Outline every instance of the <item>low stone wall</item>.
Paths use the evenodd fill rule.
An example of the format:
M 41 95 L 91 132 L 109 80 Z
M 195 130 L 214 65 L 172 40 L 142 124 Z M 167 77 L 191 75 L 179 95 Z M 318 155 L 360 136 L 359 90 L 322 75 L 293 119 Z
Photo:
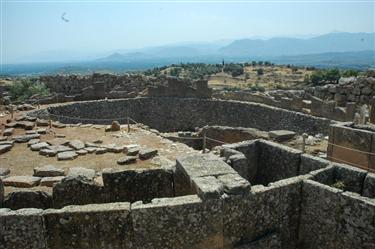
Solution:
M 122 122 L 126 121 L 128 115 L 138 122 L 145 124 L 162 132 L 171 131 L 192 130 L 196 127 L 202 127 L 208 125 L 216 125 L 238 127 L 249 127 L 267 131 L 285 129 L 301 133 L 315 134 L 319 133 L 328 134 L 328 128 L 332 121 L 323 118 L 319 118 L 304 114 L 259 104 L 245 102 L 229 101 L 194 99 L 168 98 L 137 98 L 133 99 L 111 100 L 81 102 L 66 104 L 48 108 L 49 113 L 51 114 L 52 119 L 68 123 L 108 123 L 117 118 L 123 118 Z M 48 114 L 39 110 L 29 114 L 46 118 Z M 70 117 L 79 117 L 79 119 L 69 118 Z

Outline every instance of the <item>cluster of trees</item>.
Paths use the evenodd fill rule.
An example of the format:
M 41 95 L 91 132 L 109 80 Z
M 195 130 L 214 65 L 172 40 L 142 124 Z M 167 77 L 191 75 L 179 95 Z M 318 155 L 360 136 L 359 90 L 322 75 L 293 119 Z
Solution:
M 342 76 L 347 77 L 358 76 L 359 72 L 358 70 L 352 70 L 354 69 L 340 71 L 340 70 L 336 68 L 334 69 L 329 69 L 315 70 L 310 76 L 306 76 L 305 81 L 312 84 L 312 85 L 316 86 L 328 84 L 337 84 L 339 80 Z
M 36 80 L 28 79 L 20 79 L 22 80 L 15 81 L 10 87 L 10 92 L 12 99 L 19 101 L 23 101 L 29 98 L 34 95 L 36 95 L 45 96 L 50 94 L 49 90 L 44 83 L 42 83 Z
M 230 64 L 225 64 L 223 71 L 232 75 L 232 77 L 234 77 L 242 75 L 244 72 L 244 65 L 239 63 L 228 63 Z

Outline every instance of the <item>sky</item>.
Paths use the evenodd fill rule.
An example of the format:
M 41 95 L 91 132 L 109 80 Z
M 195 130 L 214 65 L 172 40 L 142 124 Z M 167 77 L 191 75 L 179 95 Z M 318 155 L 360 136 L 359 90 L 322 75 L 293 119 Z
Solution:
M 84 56 L 90 55 L 97 56 L 118 50 L 162 45 L 188 41 L 211 41 L 257 37 L 275 37 L 286 36 L 303 37 L 309 35 L 318 35 L 337 31 L 348 32 L 374 32 L 374 19 L 375 5 L 374 1 L 348 0 L 339 1 L 307 0 L 302 1 L 290 0 L 272 0 L 258 1 L 254 0 L 224 1 L 164 0 L 160 1 L 96 0 L 39 0 L 35 1 L 27 0 L 1 0 L 1 63 L 5 64 L 25 61 L 32 56 L 55 52 L 57 57 L 62 53 L 74 53 Z M 65 22 L 61 17 L 64 12 L 69 22 Z

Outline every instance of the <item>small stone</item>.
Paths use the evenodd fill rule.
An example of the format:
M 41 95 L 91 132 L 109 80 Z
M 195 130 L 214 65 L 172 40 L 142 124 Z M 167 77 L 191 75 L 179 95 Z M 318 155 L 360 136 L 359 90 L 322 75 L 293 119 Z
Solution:
M 28 141 L 27 145 L 30 146 L 34 144 L 40 143 L 40 139 L 30 139 L 32 140 Z
M 5 145 L 0 145 L 0 154 L 2 154 L 6 152 L 10 151 L 13 146 L 14 145 L 7 144 L 3 144 Z
M 47 149 L 54 150 L 58 153 L 63 152 L 69 151 L 73 151 L 73 149 L 67 146 L 63 145 L 53 145 L 48 147 L 47 148 Z
M 120 123 L 117 121 L 113 121 L 111 125 L 111 131 L 119 131 L 120 129 Z
M 13 134 L 14 130 L 14 128 L 8 128 L 4 130 L 3 135 L 6 136 L 11 136 Z
M 67 151 L 65 152 L 61 152 L 57 154 L 57 159 L 60 160 L 72 160 L 78 157 L 78 155 L 73 151 Z
M 38 167 L 34 168 L 34 176 L 41 177 L 47 177 L 60 176 L 64 176 L 65 173 L 63 169 L 58 168 L 53 165 L 45 165 L 47 166 Z
M 37 119 L 36 121 L 36 125 L 39 126 L 48 126 L 49 124 L 48 120 Z
M 98 154 L 103 154 L 108 152 L 108 149 L 106 148 L 97 148 L 95 153 Z
M 26 121 L 20 121 L 19 123 L 18 121 L 16 126 L 20 127 L 26 130 L 31 130 L 33 129 L 35 125 L 34 122 Z
M 44 156 L 53 157 L 57 154 L 57 151 L 52 149 L 44 148 L 46 149 L 41 149 L 39 152 L 39 154 Z
M 85 150 L 90 154 L 94 153 L 95 151 L 96 153 L 97 148 L 95 147 L 86 147 Z
M 146 160 L 151 158 L 157 155 L 158 154 L 158 150 L 154 149 L 147 149 L 145 150 L 141 150 L 139 153 L 139 158 L 142 160 Z
M 35 131 L 39 134 L 46 134 L 47 133 L 47 129 L 45 128 L 40 128 Z
M 68 145 L 69 143 L 69 141 L 63 138 L 55 138 L 48 141 L 48 143 L 52 145 Z
M 8 141 L 0 141 L 0 145 L 12 145 L 13 146 L 14 145 L 14 141 L 12 140 Z
M 99 139 L 92 142 L 95 144 L 102 144 L 103 142 L 103 141 Z
M 63 180 L 66 177 L 64 176 L 55 176 L 53 177 L 43 177 L 40 182 L 40 186 L 54 187 L 53 186 L 54 184 L 59 182 Z
M 0 176 L 6 176 L 10 174 L 10 169 L 6 168 L 1 168 L 0 166 Z
M 75 152 L 79 155 L 85 155 L 89 152 L 85 149 L 82 149 Z
M 38 151 L 45 148 L 49 147 L 49 144 L 45 142 L 42 142 L 38 143 L 30 145 L 30 149 L 33 151 Z
M 22 143 L 30 141 L 31 139 L 40 138 L 40 134 L 31 134 L 27 135 L 23 135 L 14 137 L 14 140 L 18 143 Z
M 55 137 L 60 138 L 65 138 L 65 135 L 63 134 L 57 133 L 59 134 L 55 134 Z
M 123 157 L 117 160 L 117 163 L 120 165 L 124 165 L 129 164 L 136 163 L 137 157 L 133 156 L 127 156 Z
M 37 132 L 33 130 L 28 130 L 24 133 L 27 134 L 36 134 Z
M 95 176 L 95 170 L 91 169 L 89 169 L 81 167 L 73 167 L 69 169 L 69 173 L 68 176 L 74 177 L 83 176 L 89 179 L 93 179 Z
M 69 142 L 69 146 L 76 150 L 79 150 L 85 148 L 85 144 L 82 141 L 78 140 L 73 140 Z
M 138 154 L 140 150 L 138 147 L 136 147 L 128 149 L 127 154 L 127 155 L 131 156 L 135 156 L 138 155 Z
M 27 188 L 28 187 L 33 187 L 38 185 L 41 179 L 40 177 L 26 176 L 11 176 L 4 179 L 3 180 L 4 186 L 8 186 L 19 187 L 23 188 L 23 187 Z
M 0 136 L 0 141 L 6 141 L 8 138 L 8 136 Z
M 270 131 L 269 134 L 270 138 L 278 142 L 288 141 L 289 140 L 295 137 L 296 133 L 292 131 L 284 130 L 276 130 L 274 131 Z

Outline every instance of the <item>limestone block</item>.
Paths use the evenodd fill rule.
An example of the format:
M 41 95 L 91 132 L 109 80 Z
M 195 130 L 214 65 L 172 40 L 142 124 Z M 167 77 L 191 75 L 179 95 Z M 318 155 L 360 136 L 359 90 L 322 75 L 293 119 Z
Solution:
M 123 203 L 94 204 L 79 206 L 69 206 L 58 210 L 50 209 L 43 212 L 48 235 L 48 244 L 50 248 L 61 248 L 100 249 L 104 248 L 121 249 L 133 248 L 132 224 L 130 214 L 130 203 L 123 202 Z
M 209 248 L 216 249 L 223 248 L 223 229 L 221 205 L 221 201 L 215 200 L 203 202 L 195 195 L 191 196 L 186 196 L 171 198 L 154 199 L 150 204 L 136 204 L 131 207 L 133 221 L 135 248 L 163 248 L 168 249 L 181 248 L 189 248 L 202 249 Z
M 94 203 L 106 203 L 108 198 L 105 193 L 104 188 L 93 180 L 80 175 L 76 177 L 69 176 L 61 180 L 61 182 L 56 183 L 53 187 L 53 204 L 55 208 L 60 208 L 69 205 L 82 205 Z
M 324 185 L 320 183 L 309 180 L 303 180 L 302 197 L 302 206 L 300 232 L 301 248 L 338 248 L 338 237 L 340 236 L 337 227 L 338 222 L 340 222 L 339 215 L 341 213 L 340 200 L 340 196 L 341 190 Z
M 89 169 L 81 167 L 73 167 L 69 169 L 69 171 L 68 176 L 75 177 L 82 176 L 88 179 L 93 179 L 95 176 L 95 170 L 91 169 Z
M 14 210 L 25 208 L 33 208 L 44 209 L 51 208 L 52 206 L 52 196 L 46 192 L 42 191 L 15 191 L 10 193 L 5 197 L 4 202 L 4 207 L 7 208 Z
M 23 209 L 16 211 L 0 212 L 0 232 L 1 236 L 0 239 L 1 243 L 0 246 L 6 245 L 5 249 L 17 249 L 21 248 L 38 249 L 47 249 L 46 232 L 42 215 L 42 210 L 38 209 Z
M 368 173 L 366 176 L 365 181 L 364 179 L 363 190 L 362 195 L 366 197 L 373 198 L 375 198 L 375 174 L 373 173 Z
M 324 159 L 307 154 L 302 154 L 301 157 L 300 171 L 299 174 L 306 174 L 312 171 L 327 167 L 329 165 L 329 161 L 328 161 Z
M 102 174 L 104 186 L 108 194 L 111 201 L 128 201 L 132 202 L 141 200 L 148 203 L 152 198 L 169 197 L 173 196 L 173 175 L 170 171 L 162 169 L 130 170 L 125 170 L 117 171 L 110 169 L 103 170 Z
M 41 178 L 39 177 L 27 176 L 11 176 L 4 179 L 3 178 L 3 182 L 5 186 L 10 186 L 24 188 L 33 187 L 38 185 L 40 181 Z

